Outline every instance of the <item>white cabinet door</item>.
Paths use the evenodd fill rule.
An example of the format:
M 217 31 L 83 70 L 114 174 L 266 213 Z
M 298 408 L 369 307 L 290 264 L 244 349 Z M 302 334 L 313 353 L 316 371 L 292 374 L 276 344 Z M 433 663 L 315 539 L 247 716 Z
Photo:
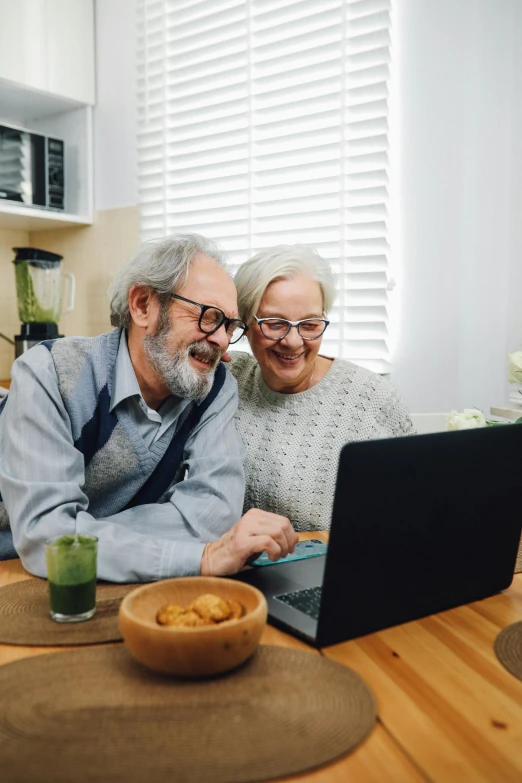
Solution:
M 46 0 L 47 9 L 46 16 L 47 88 L 50 92 L 77 100 L 83 103 L 94 104 L 95 100 L 94 33 L 94 15 L 93 0 Z
M 0 0 L 0 77 L 30 87 L 43 90 L 47 89 L 46 48 L 46 0 Z
M 27 87 L 45 91 L 83 103 L 95 104 L 94 29 L 94 0 L 0 0 L 0 77 Z

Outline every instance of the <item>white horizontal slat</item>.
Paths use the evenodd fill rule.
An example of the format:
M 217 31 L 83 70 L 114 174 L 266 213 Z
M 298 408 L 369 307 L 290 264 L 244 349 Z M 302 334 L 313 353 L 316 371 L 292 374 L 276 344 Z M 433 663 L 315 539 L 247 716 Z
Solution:
M 340 93 L 342 82 L 341 74 L 336 78 L 329 77 L 315 80 L 306 84 L 287 86 L 278 89 L 274 89 L 263 92 L 252 89 L 252 98 L 254 110 L 260 112 L 275 107 L 283 107 L 290 102 L 296 103 L 298 102 L 303 103 L 308 102 L 309 107 L 318 98 L 333 94 L 337 95 Z
M 387 346 L 385 340 L 375 339 L 373 340 L 369 339 L 363 340 L 349 339 L 344 341 L 343 347 L 347 354 L 354 358 L 367 358 L 384 359 L 387 354 Z
M 201 186 L 204 182 L 226 180 L 229 178 L 239 179 L 248 176 L 249 171 L 248 160 L 244 159 L 232 163 L 228 163 L 223 165 L 219 163 L 213 166 L 205 165 L 192 166 L 188 165 L 185 169 L 180 169 L 174 172 L 171 178 L 177 183 L 183 184 L 183 183 L 195 185 L 197 183 Z
M 346 158 L 346 167 L 351 176 L 355 174 L 359 175 L 372 173 L 381 175 L 382 170 L 388 166 L 388 156 L 386 151 L 376 151 L 378 152 L 363 153 L 359 154 L 355 153 L 350 155 Z
M 179 55 L 185 52 L 210 46 L 215 42 L 221 42 L 225 40 L 232 40 L 245 33 L 247 15 L 244 7 L 239 6 L 223 12 L 219 12 L 203 18 L 197 24 L 177 25 L 168 24 L 166 35 L 172 51 Z
M 252 42 L 251 48 L 252 52 L 252 58 L 255 67 L 262 68 L 265 62 L 296 54 L 302 54 L 309 51 L 313 53 L 316 48 L 321 48 L 328 45 L 337 45 L 343 39 L 338 19 L 333 16 L 331 20 L 320 27 L 298 35 L 294 33 L 285 39 L 260 43 Z
M 338 232 L 338 213 L 334 210 L 318 211 L 309 214 L 301 213 L 292 215 L 272 216 L 263 217 L 255 214 L 252 219 L 254 233 L 265 234 L 297 233 L 301 231 L 305 231 L 309 232 L 315 229 L 322 232 L 330 230 L 333 234 Z
M 351 35 L 350 27 L 348 27 L 346 55 L 349 55 L 355 52 L 362 52 L 371 50 L 382 47 L 389 46 L 390 40 L 389 31 L 384 29 L 377 29 L 366 32 L 357 32 Z
M 347 15 L 349 22 L 349 26 L 350 34 L 357 33 L 355 34 L 371 32 L 378 30 L 382 30 L 388 33 L 390 22 L 390 14 L 388 10 L 376 11 L 361 15 L 355 15 L 350 12 L 350 6 L 348 6 Z
M 255 58 L 255 65 L 252 69 L 252 76 L 257 82 L 264 78 L 276 77 L 294 71 L 302 70 L 313 65 L 322 65 L 335 60 L 339 62 L 339 67 L 342 68 L 341 38 L 339 33 L 335 36 L 329 36 L 324 40 L 312 47 L 308 46 L 298 50 L 289 52 L 283 55 L 280 50 L 276 50 L 272 56 L 266 56 L 262 59 Z
M 195 226 L 199 223 L 207 224 L 236 222 L 242 220 L 247 220 L 249 216 L 249 210 L 248 203 L 246 200 L 241 204 L 229 204 L 222 205 L 216 204 L 213 208 L 205 210 L 201 209 L 195 210 L 183 209 L 178 205 L 167 201 L 167 214 L 174 219 L 183 222 L 187 225 Z
M 272 73 L 261 76 L 254 76 L 252 84 L 253 94 L 262 95 L 273 91 L 286 90 L 304 85 L 309 85 L 321 80 L 340 79 L 342 72 L 342 62 L 340 52 L 330 51 L 330 56 L 322 60 L 308 60 L 305 64 L 295 67 L 283 69 L 278 67 L 274 68 Z
M 310 130 L 306 129 L 284 136 L 273 135 L 269 138 L 258 138 L 253 150 L 254 156 L 274 156 L 284 154 L 289 154 L 309 149 L 316 148 L 319 140 L 321 149 L 327 149 L 333 145 L 337 151 L 341 138 L 341 133 L 339 127 L 327 127 Z M 331 154 L 327 152 L 327 158 Z
M 244 145 L 248 143 L 248 129 L 244 127 L 226 132 L 218 133 L 214 137 L 205 136 L 207 137 L 185 138 L 181 137 L 181 134 L 173 133 L 171 139 L 166 147 L 167 156 L 178 159 L 183 159 L 187 156 L 199 156 L 207 153 L 216 152 L 220 160 L 223 160 L 227 150 L 233 148 L 244 148 Z
M 306 216 L 321 212 L 335 210 L 338 219 L 340 200 L 340 194 L 335 192 L 333 193 L 325 193 L 315 192 L 312 197 L 285 199 L 279 199 L 275 198 L 271 201 L 259 202 L 255 205 L 254 214 L 258 217 L 286 217 L 294 215 L 302 215 Z
M 212 72 L 207 65 L 200 69 L 200 73 L 183 73 L 183 78 L 179 78 L 179 73 L 168 72 L 165 80 L 167 87 L 167 94 L 170 99 L 182 103 L 186 97 L 192 98 L 208 92 L 217 91 L 224 92 L 228 88 L 246 83 L 246 56 L 242 53 L 234 58 L 233 66 L 227 69 Z
M 353 50 L 352 52 L 347 54 L 344 61 L 347 72 L 349 74 L 354 71 L 390 62 L 390 54 L 388 45 L 373 47 L 367 50 L 357 51 Z
M 350 273 L 345 274 L 342 282 L 345 289 L 362 290 L 381 289 L 386 287 L 387 279 L 386 272 L 381 271 L 379 272 L 372 272 Z
M 388 180 L 388 174 L 386 169 L 377 167 L 370 169 L 363 169 L 357 172 L 351 171 L 345 184 L 347 196 L 347 204 L 352 195 L 359 189 L 374 188 L 386 188 Z
M 230 268 L 234 271 L 253 253 L 280 243 L 308 243 L 332 263 L 340 292 L 329 316 L 331 323 L 323 340 L 322 353 L 351 359 L 378 372 L 389 371 L 388 328 L 388 114 L 391 0 L 240 0 L 138 0 L 138 185 L 143 239 L 175 231 L 197 231 L 219 241 L 228 253 Z
M 386 316 L 386 308 L 382 306 L 377 306 L 373 307 L 360 308 L 352 307 L 346 307 L 344 311 L 344 316 L 346 321 L 351 324 L 355 324 L 363 322 L 385 322 Z
M 366 204 L 362 206 L 353 206 L 346 210 L 347 220 L 348 224 L 352 224 L 358 218 L 360 221 L 369 220 L 373 222 L 376 218 L 386 218 L 388 215 L 387 207 L 385 203 L 376 203 L 374 204 Z M 386 230 L 386 226 L 384 225 L 382 230 Z
M 340 140 L 330 142 L 323 145 L 310 143 L 307 145 L 302 145 L 296 150 L 288 149 L 270 154 L 263 155 L 262 151 L 256 148 L 258 154 L 252 154 L 252 172 L 266 171 L 276 169 L 283 165 L 286 168 L 303 168 L 311 164 L 316 164 L 326 161 L 338 160 L 340 153 Z
M 277 27 L 281 26 L 286 27 L 297 19 L 316 15 L 318 11 L 318 7 L 317 0 L 276 0 L 276 2 L 271 2 L 271 0 L 252 0 L 250 5 L 255 22 L 257 27 L 271 31 L 273 27 Z M 321 10 L 325 13 L 334 9 L 339 12 L 342 7 L 342 0 L 322 0 L 321 5 Z
M 247 86 L 243 79 L 226 86 L 220 91 L 209 89 L 207 85 L 196 93 L 190 95 L 180 96 L 183 100 L 178 103 L 177 96 L 177 91 L 168 86 L 166 97 L 164 94 L 162 100 L 167 111 L 175 113 L 179 108 L 186 111 L 200 106 L 205 107 L 211 107 L 220 104 L 220 94 L 223 101 L 236 101 L 240 99 L 248 100 L 248 91 Z
M 238 200 L 244 198 L 249 199 L 248 175 L 238 176 L 223 177 L 198 181 L 181 182 L 178 176 L 172 178 L 168 177 L 167 198 L 171 201 L 179 201 L 185 203 L 196 203 L 201 204 L 201 208 L 206 208 L 207 201 L 214 204 L 217 198 L 225 200 L 231 198 Z
M 368 322 L 357 322 L 349 323 L 349 329 L 350 339 L 359 343 L 364 342 L 381 340 L 386 341 L 388 337 L 386 325 L 383 321 L 379 320 L 380 321 Z M 344 324 L 347 324 L 346 319 Z
M 388 196 L 388 191 L 385 185 L 371 185 L 367 187 L 354 187 L 346 190 L 346 206 L 356 208 L 365 205 L 371 205 L 375 204 L 386 203 Z
M 385 98 L 388 98 L 388 87 L 386 81 L 380 81 L 376 83 L 355 87 L 351 87 L 346 90 L 346 100 L 348 105 L 359 110 L 361 103 L 365 105 L 369 102 Z
M 273 12 L 263 15 L 253 16 L 254 45 L 258 46 L 264 43 L 270 43 L 285 42 L 313 31 L 321 30 L 328 27 L 333 23 L 340 24 L 341 16 L 337 2 L 330 2 L 330 0 L 322 0 L 321 7 L 319 10 L 316 2 L 310 5 L 310 13 L 304 14 L 296 13 L 290 14 L 291 6 L 287 9 L 282 9 L 278 14 Z M 293 8 L 297 8 L 300 4 L 294 4 Z M 322 10 L 324 2 L 324 11 Z
M 384 147 L 387 147 L 388 122 L 387 117 L 382 115 L 375 117 L 375 116 L 368 119 L 358 119 L 347 123 L 347 129 L 351 139 L 363 139 L 367 137 L 371 137 L 382 134 L 385 138 L 385 142 Z
M 347 221 L 346 226 L 349 236 L 359 239 L 366 239 L 381 238 L 386 232 L 386 225 L 384 221 L 358 220 L 360 221 Z
M 366 86 L 373 87 L 377 83 L 382 82 L 386 82 L 389 76 L 389 65 L 386 63 L 364 68 L 350 72 L 347 78 L 347 84 L 349 89 L 359 89 L 361 92 Z
M 205 79 L 222 77 L 224 81 L 228 79 L 229 74 L 238 69 L 246 69 L 248 62 L 247 42 L 245 38 L 235 49 L 218 58 L 208 53 L 203 52 L 197 61 L 187 62 L 187 58 L 171 57 L 167 62 L 165 70 L 167 82 L 172 86 L 190 85 L 192 90 L 198 87 L 198 83 Z
M 232 9 L 237 8 L 244 9 L 244 0 L 203 0 L 203 2 L 198 2 L 198 0 L 176 0 L 172 9 L 166 14 L 165 21 L 167 25 L 171 25 L 179 28 L 192 24 L 195 29 L 202 20 L 216 18 L 216 14 L 223 14 Z
M 166 114 L 165 125 L 166 129 L 201 127 L 199 126 L 229 119 L 233 121 L 235 117 L 242 115 L 248 111 L 248 98 L 244 97 L 239 99 L 217 102 L 205 106 L 197 105 L 184 108 L 183 106 L 168 106 Z
M 296 183 L 291 183 L 285 178 L 273 183 L 266 185 L 259 185 L 253 190 L 252 197 L 256 205 L 261 205 L 272 202 L 282 203 L 283 204 L 287 202 L 292 203 L 300 199 L 305 199 L 319 195 L 322 196 L 328 194 L 340 194 L 341 188 L 338 176 L 338 172 L 334 172 L 332 177 L 322 177 L 312 178 Z
M 214 194 L 206 196 L 200 192 L 189 198 L 176 183 L 169 185 L 167 195 L 168 209 L 180 213 L 202 214 L 205 212 L 211 212 L 216 209 L 248 206 L 249 202 L 249 191 L 247 187 L 241 189 L 237 187 L 229 192 L 220 189 L 219 196 Z
M 348 4 L 347 9 L 350 17 L 355 18 L 358 16 L 362 16 L 374 12 L 386 10 L 390 11 L 391 7 L 391 0 L 351 0 Z
M 172 172 L 180 172 L 181 175 L 194 169 L 201 167 L 217 168 L 220 172 L 228 164 L 237 164 L 248 159 L 247 145 L 243 143 L 235 145 L 229 148 L 207 151 L 209 152 L 202 151 L 197 154 L 191 153 L 177 156 L 172 154 L 167 160 L 168 169 Z

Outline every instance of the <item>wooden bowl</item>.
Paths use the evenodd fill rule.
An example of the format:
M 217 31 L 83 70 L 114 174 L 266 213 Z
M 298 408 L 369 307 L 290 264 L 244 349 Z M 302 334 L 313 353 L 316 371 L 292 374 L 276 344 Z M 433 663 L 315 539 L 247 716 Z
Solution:
M 249 585 L 220 577 L 181 577 L 148 584 L 131 591 L 122 601 L 119 611 L 119 626 L 125 643 L 132 654 L 138 661 L 154 671 L 184 677 L 197 677 L 215 675 L 229 670 L 241 664 L 253 654 L 258 644 L 267 620 L 267 604 L 264 595 L 257 589 Z M 186 607 L 199 596 L 206 593 L 211 593 L 223 599 L 234 599 L 240 602 L 247 611 L 240 619 L 203 627 L 189 628 L 159 625 L 156 620 L 156 612 L 165 604 L 176 604 Z

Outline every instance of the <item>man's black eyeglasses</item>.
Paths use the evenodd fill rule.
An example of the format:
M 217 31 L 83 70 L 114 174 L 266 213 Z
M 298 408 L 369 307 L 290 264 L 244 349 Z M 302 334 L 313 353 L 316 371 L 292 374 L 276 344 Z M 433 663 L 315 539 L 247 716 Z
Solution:
M 191 304 L 201 308 L 201 313 L 199 317 L 198 324 L 200 330 L 206 334 L 212 334 L 216 332 L 224 325 L 230 344 L 236 343 L 248 330 L 247 325 L 239 319 L 233 319 L 227 318 L 224 312 L 220 309 L 214 306 L 204 305 L 176 294 L 170 293 L 171 297 Z

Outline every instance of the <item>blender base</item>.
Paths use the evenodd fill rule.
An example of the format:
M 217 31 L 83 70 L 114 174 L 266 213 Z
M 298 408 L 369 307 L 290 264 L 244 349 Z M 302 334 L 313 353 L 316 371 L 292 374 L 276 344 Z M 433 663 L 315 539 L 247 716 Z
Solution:
M 44 323 L 35 322 L 31 323 L 23 323 L 21 326 L 21 334 L 15 336 L 15 359 L 31 348 L 44 340 L 55 339 L 63 336 L 58 334 L 58 326 L 54 323 Z

